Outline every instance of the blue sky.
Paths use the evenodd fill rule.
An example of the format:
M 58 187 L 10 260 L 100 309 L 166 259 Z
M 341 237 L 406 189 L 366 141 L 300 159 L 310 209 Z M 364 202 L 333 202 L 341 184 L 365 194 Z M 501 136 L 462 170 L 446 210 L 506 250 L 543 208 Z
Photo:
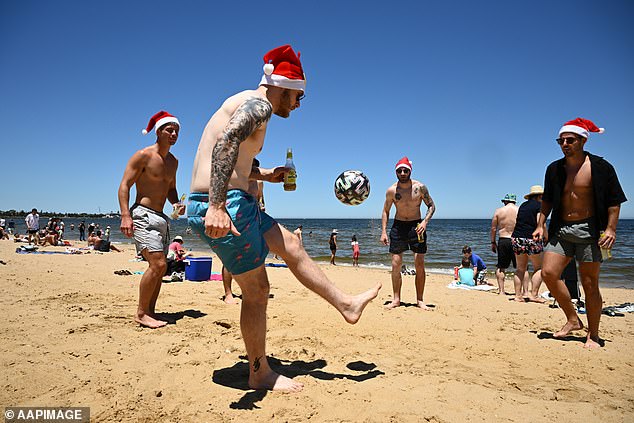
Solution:
M 0 4 L 0 116 L 2 155 L 0 209 L 31 209 L 92 212 L 118 210 L 117 189 L 127 161 L 136 150 L 154 142 L 154 137 L 140 135 L 151 115 L 164 108 L 181 119 L 180 139 L 172 151 L 179 158 L 178 183 L 179 194 L 189 190 L 193 158 L 205 123 L 228 95 L 256 87 L 262 74 L 262 55 L 273 47 L 288 43 L 300 51 L 307 78 L 307 97 L 289 119 L 272 118 L 260 161 L 267 166 L 283 165 L 286 148 L 293 147 L 298 174 L 298 190 L 287 194 L 280 185 L 266 185 L 267 210 L 275 217 L 380 217 L 386 188 L 395 181 L 394 164 L 405 154 L 413 161 L 413 177 L 428 185 L 440 218 L 489 218 L 506 192 L 524 195 L 532 184 L 542 184 L 545 166 L 562 155 L 554 140 L 562 123 L 578 116 L 587 117 L 607 132 L 590 138 L 585 149 L 607 158 L 615 167 L 627 196 L 634 198 L 632 125 L 634 114 L 634 3 L 630 1 L 399 1 L 383 3 L 330 1 L 290 3 L 287 8 L 262 2 L 154 1 L 113 1 L 105 2 L 4 0 Z M 371 180 L 371 198 L 355 207 L 339 204 L 333 193 L 334 178 L 345 169 L 362 169 Z M 633 201 L 623 204 L 621 217 L 634 218 Z

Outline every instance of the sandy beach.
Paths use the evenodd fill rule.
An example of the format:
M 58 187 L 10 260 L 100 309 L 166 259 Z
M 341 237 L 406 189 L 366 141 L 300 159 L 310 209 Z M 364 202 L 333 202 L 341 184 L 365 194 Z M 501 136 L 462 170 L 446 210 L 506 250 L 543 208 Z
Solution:
M 94 421 L 252 422 L 461 422 L 465 421 L 526 422 L 631 422 L 634 418 L 634 314 L 617 317 L 602 316 L 601 331 L 606 347 L 593 352 L 582 348 L 585 332 L 577 332 L 566 340 L 555 340 L 549 335 L 563 325 L 563 312 L 543 305 L 514 303 L 489 292 L 448 290 L 449 276 L 428 275 L 425 300 L 436 307 L 430 313 L 408 306 L 386 311 L 383 306 L 391 297 L 390 273 L 372 269 L 324 266 L 324 271 L 337 286 L 350 293 L 359 293 L 378 281 L 384 283 L 378 298 L 368 306 L 358 325 L 348 325 L 330 305 L 298 283 L 287 268 L 268 268 L 272 294 L 268 310 L 268 353 L 274 370 L 303 382 L 304 391 L 293 394 L 249 390 L 246 384 L 247 368 L 239 325 L 239 306 L 223 304 L 221 281 L 164 283 L 156 310 L 167 314 L 176 322 L 158 330 L 143 329 L 133 322 L 140 275 L 120 276 L 112 273 L 117 270 L 144 271 L 147 263 L 130 261 L 134 254 L 130 245 L 121 253 L 70 255 L 18 255 L 13 242 L 0 241 L 0 300 L 6 315 L 1 334 L 2 388 L 0 402 L 5 406 L 87 406 Z M 605 306 L 634 301 L 634 290 L 602 289 Z M 411 304 L 415 298 L 413 276 L 404 276 L 403 300 Z M 220 262 L 214 259 L 213 272 L 220 272 Z M 64 249 L 49 247 L 42 250 L 60 251 Z

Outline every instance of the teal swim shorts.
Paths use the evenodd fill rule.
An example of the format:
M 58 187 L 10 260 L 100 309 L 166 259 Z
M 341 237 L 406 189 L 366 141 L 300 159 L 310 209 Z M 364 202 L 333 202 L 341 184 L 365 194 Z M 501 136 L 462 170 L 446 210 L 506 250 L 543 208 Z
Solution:
M 257 201 L 253 196 L 242 190 L 232 189 L 227 192 L 226 208 L 234 225 L 241 235 L 237 237 L 230 232 L 224 237 L 214 239 L 205 235 L 204 218 L 208 209 L 208 195 L 204 193 L 190 193 L 187 210 L 189 225 L 212 249 L 220 258 L 226 268 L 234 275 L 238 275 L 254 269 L 264 264 L 266 258 L 269 251 L 268 247 L 262 235 L 277 223 L 271 216 L 261 211 Z

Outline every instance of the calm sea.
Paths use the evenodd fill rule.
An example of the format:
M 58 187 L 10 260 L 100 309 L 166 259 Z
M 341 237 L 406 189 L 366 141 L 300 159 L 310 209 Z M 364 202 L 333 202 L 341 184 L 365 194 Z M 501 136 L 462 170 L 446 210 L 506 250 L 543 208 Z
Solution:
M 339 232 L 338 237 L 337 263 L 341 265 L 351 265 L 352 261 L 351 236 L 356 235 L 361 248 L 360 265 L 371 267 L 389 269 L 392 260 L 387 248 L 380 243 L 381 227 L 381 219 L 277 219 L 280 223 L 292 231 L 299 225 L 303 225 L 304 245 L 307 252 L 315 261 L 328 263 L 330 256 L 328 241 L 331 231 L 336 228 Z M 426 256 L 426 270 L 430 273 L 453 274 L 453 267 L 460 263 L 462 246 L 468 244 L 485 262 L 490 270 L 494 270 L 497 259 L 490 249 L 490 219 L 432 219 L 428 228 L 428 252 Z M 617 240 L 612 252 L 613 260 L 604 262 L 601 268 L 601 283 L 605 286 L 634 288 L 634 219 L 624 219 L 619 221 L 617 232 Z M 185 241 L 185 248 L 200 251 L 208 250 L 208 246 L 194 234 L 187 234 L 187 220 L 182 218 L 171 223 L 171 236 L 182 235 Z M 85 221 L 98 223 L 103 229 L 109 224 L 112 228 L 111 241 L 122 243 L 131 243 L 118 231 L 119 219 L 108 219 L 104 218 Z M 66 227 L 66 238 L 70 240 L 78 239 L 78 230 L 70 230 L 71 223 L 77 225 L 81 219 L 68 218 L 64 220 Z M 407 251 L 402 259 L 406 265 L 413 268 L 413 254 Z M 24 233 L 24 220 L 14 219 L 19 232 Z M 45 223 L 46 218 L 42 218 L 40 222 Z

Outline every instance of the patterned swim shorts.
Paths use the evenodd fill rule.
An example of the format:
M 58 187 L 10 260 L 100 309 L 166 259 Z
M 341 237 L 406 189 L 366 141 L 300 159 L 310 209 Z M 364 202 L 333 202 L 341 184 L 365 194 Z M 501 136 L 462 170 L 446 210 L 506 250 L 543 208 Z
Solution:
M 514 253 L 517 255 L 525 254 L 530 255 L 534 255 L 539 254 L 543 252 L 543 244 L 542 240 L 536 241 L 530 238 L 520 238 L 512 237 L 512 245 Z

